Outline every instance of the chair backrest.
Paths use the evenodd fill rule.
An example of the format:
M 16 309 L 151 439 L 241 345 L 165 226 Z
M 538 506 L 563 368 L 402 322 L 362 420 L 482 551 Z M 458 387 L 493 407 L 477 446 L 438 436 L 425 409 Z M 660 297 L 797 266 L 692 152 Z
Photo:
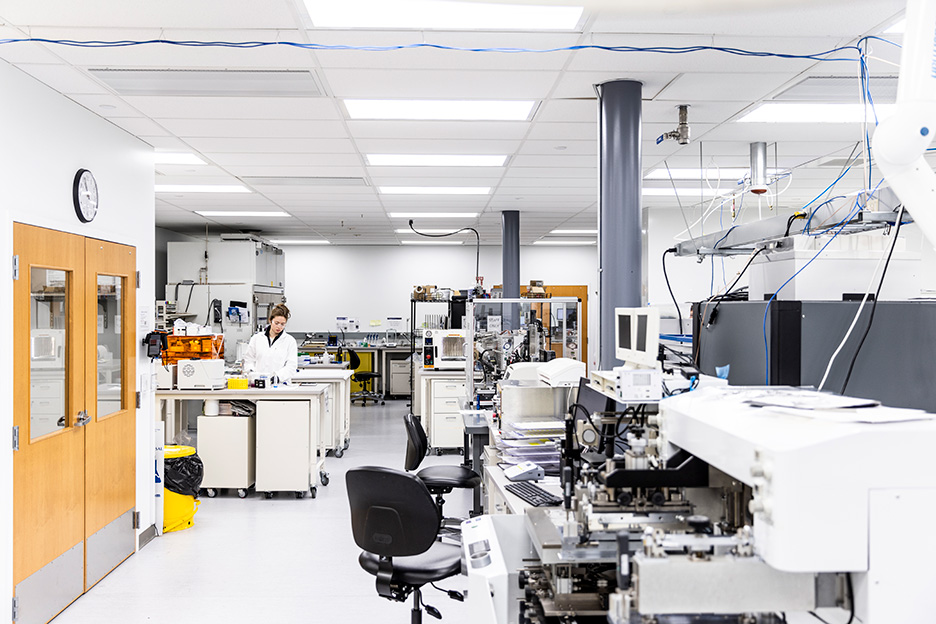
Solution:
M 393 557 L 417 555 L 427 551 L 435 541 L 441 520 L 437 506 L 424 483 L 416 477 L 405 472 L 382 467 L 370 467 L 351 469 L 346 474 L 346 482 L 351 512 L 352 529 L 355 542 L 361 549 L 379 556 Z
M 409 413 L 404 416 L 404 421 L 407 438 L 407 445 L 404 468 L 408 471 L 412 471 L 417 469 L 428 452 L 428 439 L 420 421 L 413 414 Z
M 355 370 L 360 367 L 361 363 L 360 357 L 358 355 L 354 350 L 348 349 L 349 357 L 349 366 L 351 370 Z

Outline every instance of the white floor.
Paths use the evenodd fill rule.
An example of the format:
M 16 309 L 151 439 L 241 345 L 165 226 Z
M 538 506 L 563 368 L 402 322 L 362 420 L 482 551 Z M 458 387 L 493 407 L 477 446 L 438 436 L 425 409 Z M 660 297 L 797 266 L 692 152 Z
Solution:
M 56 618 L 54 624 L 98 624 L 104 622 L 172 624 L 218 622 L 231 623 L 368 621 L 407 624 L 410 620 L 410 603 L 390 602 L 376 595 L 374 577 L 362 571 L 356 560 L 360 551 L 353 542 L 344 480 L 345 470 L 362 465 L 379 465 L 402 469 L 406 443 L 403 422 L 407 401 L 389 401 L 386 406 L 353 407 L 350 446 L 342 459 L 329 457 L 325 466 L 331 477 L 330 486 L 318 488 L 318 497 L 299 500 L 284 493 L 269 501 L 253 494 L 243 501 L 230 492 L 213 499 L 203 498 L 192 528 L 158 537 L 130 558 Z M 465 606 L 428 587 L 423 599 L 441 610 L 444 622 L 459 624 L 468 622 Z M 471 491 L 456 491 L 446 497 L 446 516 L 466 516 L 471 502 Z M 427 457 L 422 465 L 462 462 L 459 454 Z M 456 577 L 440 584 L 448 588 L 464 589 L 467 577 Z M 426 614 L 425 622 L 436 621 Z

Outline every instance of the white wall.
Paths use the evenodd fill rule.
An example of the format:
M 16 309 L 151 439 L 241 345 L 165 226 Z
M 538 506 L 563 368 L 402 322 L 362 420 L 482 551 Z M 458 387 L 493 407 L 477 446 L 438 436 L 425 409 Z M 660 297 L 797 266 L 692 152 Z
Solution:
M 0 185 L 4 190 L 0 204 L 0 257 L 6 258 L 0 304 L 9 313 L 0 336 L 0 379 L 13 380 L 12 278 L 9 262 L 13 252 L 12 225 L 13 221 L 61 230 L 135 246 L 143 283 L 137 293 L 139 330 L 152 325 L 154 281 L 154 171 L 150 147 L 7 64 L 0 62 L 0 83 L 4 91 L 0 103 L 0 123 L 4 127 L 0 153 Z M 0 550 L 0 586 L 12 588 L 12 453 L 8 438 L 13 424 L 13 393 L 5 392 L 1 400 L 6 407 L 0 411 L 0 429 L 8 443 L 0 444 L 0 540 L 6 543 Z M 143 527 L 154 523 L 152 491 L 153 457 L 153 412 L 148 392 L 137 415 L 137 509 L 141 511 Z M 75 216 L 71 198 L 73 177 L 79 167 L 91 170 L 97 179 L 101 201 L 97 218 L 90 224 L 81 224 Z M 149 364 L 139 351 L 137 374 L 145 375 Z
M 334 330 L 337 316 L 357 317 L 364 332 L 370 320 L 384 320 L 388 317 L 410 318 L 409 300 L 414 286 L 428 284 L 444 287 L 469 289 L 473 284 L 475 265 L 475 247 L 425 246 L 288 246 L 286 250 L 286 289 L 287 303 L 292 314 L 289 331 L 297 332 Z M 557 285 L 588 285 L 590 295 L 596 292 L 597 256 L 595 247 L 545 247 L 523 246 L 520 251 L 520 287 L 535 279 Z M 502 282 L 501 248 L 497 246 L 481 246 L 480 270 L 486 288 Z M 589 336 L 597 336 L 597 306 L 589 298 Z M 593 338 L 589 351 L 589 362 L 595 361 L 591 352 L 595 343 Z

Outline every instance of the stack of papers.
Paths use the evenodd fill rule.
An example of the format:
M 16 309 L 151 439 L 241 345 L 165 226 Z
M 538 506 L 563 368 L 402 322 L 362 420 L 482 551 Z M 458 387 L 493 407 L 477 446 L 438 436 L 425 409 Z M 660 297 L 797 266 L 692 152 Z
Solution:
M 507 423 L 499 435 L 495 437 L 496 446 L 500 450 L 502 460 L 509 464 L 517 464 L 526 461 L 531 461 L 549 471 L 558 470 L 560 462 L 560 443 L 564 433 L 564 422 L 557 420 L 541 420 L 539 421 L 519 421 Z

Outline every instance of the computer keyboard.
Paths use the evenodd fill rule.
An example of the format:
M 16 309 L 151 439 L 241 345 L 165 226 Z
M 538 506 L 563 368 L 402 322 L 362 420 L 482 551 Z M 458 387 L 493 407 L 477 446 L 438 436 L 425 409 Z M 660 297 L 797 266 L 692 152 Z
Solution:
M 562 499 L 559 497 L 530 482 L 518 482 L 505 485 L 505 489 L 509 492 L 517 496 L 529 504 L 536 507 L 545 506 L 554 506 L 562 503 Z

